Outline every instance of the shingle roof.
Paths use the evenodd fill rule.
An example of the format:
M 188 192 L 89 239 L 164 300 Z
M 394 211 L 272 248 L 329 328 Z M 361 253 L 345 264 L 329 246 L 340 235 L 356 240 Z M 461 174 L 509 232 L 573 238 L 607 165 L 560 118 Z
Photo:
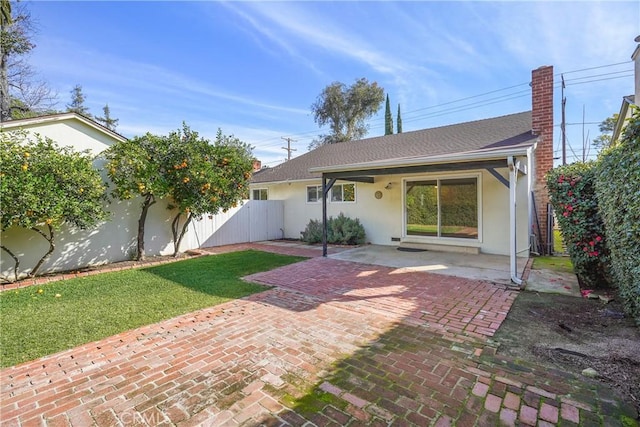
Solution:
M 434 128 L 334 144 L 325 145 L 272 168 L 266 168 L 253 175 L 252 183 L 280 182 L 290 180 L 317 179 L 321 174 L 308 172 L 310 168 L 346 165 L 357 163 L 372 162 L 407 157 L 452 155 L 460 153 L 485 149 L 505 148 L 533 144 L 537 138 L 531 131 L 531 111 Z

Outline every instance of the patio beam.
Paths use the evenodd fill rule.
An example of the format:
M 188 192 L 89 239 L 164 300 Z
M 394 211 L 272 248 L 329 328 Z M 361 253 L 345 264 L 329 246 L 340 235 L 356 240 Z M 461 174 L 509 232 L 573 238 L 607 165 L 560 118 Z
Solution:
M 345 179 L 342 180 L 346 181 L 358 182 L 367 183 L 374 183 L 374 177 L 370 176 L 358 176 L 354 177 L 352 177 Z
M 394 167 L 379 169 L 366 169 L 337 172 L 327 172 L 323 173 L 323 178 L 331 178 L 347 180 L 355 177 L 374 176 L 398 174 L 405 174 L 431 172 L 438 172 L 455 171 L 475 169 L 500 168 L 504 168 L 508 166 L 505 158 L 496 160 L 466 162 L 446 164 L 437 164 L 413 166 L 408 166 Z

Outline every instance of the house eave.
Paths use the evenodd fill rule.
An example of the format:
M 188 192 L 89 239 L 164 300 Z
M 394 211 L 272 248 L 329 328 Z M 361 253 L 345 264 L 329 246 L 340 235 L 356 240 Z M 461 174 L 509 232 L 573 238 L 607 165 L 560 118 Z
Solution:
M 310 168 L 309 173 L 316 173 L 352 172 L 356 171 L 407 167 L 423 165 L 439 165 L 453 163 L 475 163 L 485 161 L 499 160 L 506 159 L 511 156 L 515 157 L 527 155 L 527 151 L 533 144 L 527 144 L 525 145 L 508 149 L 484 150 L 451 154 L 436 156 L 425 156 L 406 158 L 391 159 L 380 161 L 328 166 Z
M 33 118 L 19 119 L 2 122 L 0 125 L 1 130 L 19 129 L 23 127 L 56 122 L 62 122 L 66 120 L 75 119 L 100 132 L 106 134 L 120 142 L 127 141 L 127 138 L 91 120 L 80 114 L 69 112 L 70 113 L 65 113 L 34 117 Z

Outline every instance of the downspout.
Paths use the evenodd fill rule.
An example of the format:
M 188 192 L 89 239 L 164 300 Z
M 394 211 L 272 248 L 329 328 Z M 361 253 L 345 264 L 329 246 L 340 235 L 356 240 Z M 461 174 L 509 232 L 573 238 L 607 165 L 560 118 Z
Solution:
M 523 281 L 517 277 L 517 261 L 516 236 L 517 232 L 516 225 L 516 197 L 517 169 L 515 166 L 513 156 L 509 156 L 507 159 L 509 170 L 509 191 L 510 195 L 509 199 L 510 219 L 510 274 L 512 282 L 519 286 L 523 286 Z
M 530 237 L 533 230 L 533 213 L 532 209 L 533 205 L 532 201 L 533 195 L 533 184 L 534 186 L 533 178 L 534 174 L 533 155 L 533 147 L 527 148 L 527 199 L 528 203 L 527 207 L 528 217 L 528 233 Z

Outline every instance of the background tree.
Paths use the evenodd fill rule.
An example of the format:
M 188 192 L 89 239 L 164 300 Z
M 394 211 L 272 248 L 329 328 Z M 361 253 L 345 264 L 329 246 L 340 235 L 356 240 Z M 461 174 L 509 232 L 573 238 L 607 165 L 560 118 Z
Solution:
M 599 129 L 602 134 L 597 137 L 593 139 L 593 145 L 597 148 L 601 149 L 610 146 L 611 142 L 612 134 L 618 119 L 619 114 L 616 113 L 606 119 L 599 124 Z
M 77 83 L 71 91 L 71 102 L 67 106 L 67 112 L 74 112 L 88 117 L 92 117 L 87 106 L 85 106 L 86 97 L 82 90 L 82 86 Z
M 14 118 L 28 117 L 45 113 L 52 111 L 57 101 L 57 94 L 53 92 L 46 82 L 40 80 L 36 72 L 29 64 L 26 58 L 35 45 L 31 41 L 34 30 L 33 22 L 28 11 L 23 3 L 11 3 L 7 0 L 1 0 L 2 12 L 0 22 L 0 121 L 5 121 Z
M 9 0 L 1 0 L 0 7 L 0 17 L 2 25 L 7 25 L 11 24 L 12 20 L 11 13 L 11 5 Z
M 402 121 L 401 117 L 400 104 L 398 104 L 397 117 L 397 132 L 398 134 L 402 133 Z
M 115 119 L 111 117 L 110 110 L 108 104 L 107 104 L 103 107 L 103 111 L 104 117 L 95 117 L 95 120 L 102 124 L 109 129 L 113 131 L 115 131 L 116 128 L 119 121 L 119 119 Z
M 389 96 L 388 93 L 386 97 L 385 116 L 385 135 L 389 135 L 393 134 L 393 118 L 391 113 L 390 106 Z
M 55 249 L 55 232 L 64 222 L 81 229 L 90 228 L 108 217 L 104 209 L 105 186 L 98 171 L 92 167 L 93 158 L 86 152 L 78 152 L 69 147 L 59 147 L 51 139 L 43 139 L 39 136 L 29 137 L 25 133 L 3 132 L 0 136 L 0 201 L 1 227 L 3 231 L 11 227 L 21 227 L 34 231 L 49 243 L 49 248 L 27 275 L 31 277 L 35 276 L 42 265 Z M 1 244 L 1 248 L 15 260 L 14 280 L 18 280 L 19 258 L 8 248 Z
M 148 134 L 122 142 L 118 142 L 110 147 L 105 153 L 107 173 L 114 185 L 111 195 L 121 200 L 129 200 L 137 196 L 142 198 L 140 215 L 138 221 L 136 260 L 143 260 L 145 256 L 144 242 L 145 224 L 149 208 L 168 194 L 169 188 L 166 169 L 168 150 L 167 138 L 146 133 Z M 179 167 L 187 167 L 187 163 L 183 162 Z
M 169 195 L 172 200 L 171 208 L 176 208 L 176 213 L 171 225 L 174 244 L 174 256 L 178 255 L 180 245 L 189 225 L 193 219 L 199 219 L 205 214 L 213 215 L 236 206 L 246 193 L 247 183 L 252 171 L 253 157 L 249 145 L 232 136 L 225 136 L 219 129 L 214 144 L 199 137 L 197 133 L 184 124 L 182 131 L 173 132 L 168 137 L 169 154 L 167 158 L 169 162 L 166 168 L 169 187 Z
M 367 133 L 368 129 L 365 120 L 378 112 L 384 99 L 384 90 L 375 82 L 371 83 L 365 78 L 360 78 L 352 85 L 348 87 L 343 83 L 335 82 L 324 88 L 316 101 L 311 107 L 314 119 L 319 126 L 330 125 L 331 133 L 327 135 L 320 135 L 318 139 L 310 144 L 310 148 L 329 143 L 336 143 L 360 139 Z

